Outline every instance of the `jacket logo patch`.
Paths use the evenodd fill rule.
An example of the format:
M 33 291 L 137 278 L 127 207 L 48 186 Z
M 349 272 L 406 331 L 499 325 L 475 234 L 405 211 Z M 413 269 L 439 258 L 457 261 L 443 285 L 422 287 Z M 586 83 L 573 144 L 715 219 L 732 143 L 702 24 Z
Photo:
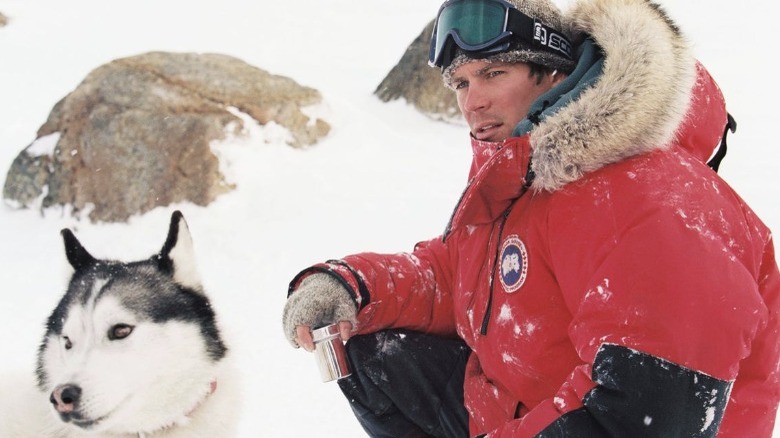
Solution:
M 524 244 L 517 235 L 510 235 L 504 241 L 501 250 L 500 282 L 507 293 L 512 293 L 518 290 L 524 284 L 528 270 L 528 258 L 526 248 Z

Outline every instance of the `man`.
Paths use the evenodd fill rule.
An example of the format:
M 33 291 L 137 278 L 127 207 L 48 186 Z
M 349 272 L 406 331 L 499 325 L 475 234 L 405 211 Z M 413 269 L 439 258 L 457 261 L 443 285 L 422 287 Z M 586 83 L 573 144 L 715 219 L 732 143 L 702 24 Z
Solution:
M 358 254 L 307 268 L 292 280 L 283 319 L 286 336 L 295 345 L 312 350 L 311 328 L 339 321 L 355 374 L 339 381 L 363 427 L 371 436 L 610 437 L 659 436 L 770 437 L 780 396 L 780 280 L 770 232 L 724 181 L 705 164 L 731 124 L 718 87 L 692 56 L 676 25 L 655 5 L 644 0 L 580 0 L 564 16 L 547 0 L 448 0 L 439 12 L 432 40 L 430 63 L 442 68 L 445 81 L 457 93 L 458 104 L 470 128 L 474 153 L 470 180 L 443 236 L 418 244 L 410 254 Z

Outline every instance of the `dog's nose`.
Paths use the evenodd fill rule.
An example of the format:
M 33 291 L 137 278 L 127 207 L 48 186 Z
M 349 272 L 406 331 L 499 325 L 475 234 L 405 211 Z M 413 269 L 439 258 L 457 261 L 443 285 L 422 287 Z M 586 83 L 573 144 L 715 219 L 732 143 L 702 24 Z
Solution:
M 55 388 L 50 397 L 50 401 L 58 413 L 64 414 L 72 412 L 79 401 L 82 391 L 80 387 L 72 384 L 64 384 L 66 385 L 61 385 Z

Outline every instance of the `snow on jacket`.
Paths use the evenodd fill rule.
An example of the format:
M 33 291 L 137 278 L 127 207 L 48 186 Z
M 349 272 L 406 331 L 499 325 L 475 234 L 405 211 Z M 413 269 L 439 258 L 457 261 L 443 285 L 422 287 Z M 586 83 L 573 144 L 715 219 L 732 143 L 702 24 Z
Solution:
M 474 156 L 469 183 L 443 236 L 418 244 L 410 254 L 358 254 L 312 268 L 341 276 L 359 304 L 358 331 L 362 334 L 393 327 L 464 338 L 473 351 L 467 367 L 464 388 L 472 435 L 487 434 L 491 437 L 556 436 L 683 436 L 770 437 L 780 396 L 780 319 L 780 280 L 770 231 L 724 181 L 704 163 L 721 140 L 727 117 L 721 92 L 704 69 L 694 61 L 674 24 L 651 3 L 641 0 L 582 0 L 571 8 L 565 18 L 593 59 L 569 78 L 579 83 L 550 102 L 543 96 L 532 109 L 535 125 L 500 144 L 472 141 Z

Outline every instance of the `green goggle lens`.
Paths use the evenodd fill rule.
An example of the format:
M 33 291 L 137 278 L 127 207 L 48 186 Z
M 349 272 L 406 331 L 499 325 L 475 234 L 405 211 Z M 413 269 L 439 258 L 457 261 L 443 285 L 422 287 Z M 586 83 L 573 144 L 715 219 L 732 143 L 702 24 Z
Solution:
M 465 0 L 451 6 L 443 11 L 438 22 L 438 33 L 443 36 L 454 30 L 466 44 L 479 45 L 498 37 L 505 30 L 506 8 L 500 4 L 491 2 Z
M 430 62 L 438 61 L 447 44 L 456 39 L 458 46 L 466 50 L 473 49 L 480 50 L 486 46 L 491 44 L 506 34 L 508 7 L 503 2 L 492 0 L 459 0 L 450 2 L 443 7 L 438 16 L 434 36 L 435 40 L 432 45 L 433 51 L 430 55 Z
M 429 53 L 429 64 L 443 69 L 450 65 L 459 49 L 478 56 L 488 56 L 508 50 L 512 41 L 519 41 L 537 50 L 572 60 L 572 45 L 560 31 L 517 10 L 515 6 L 505 0 L 448 0 L 439 10 L 433 32 Z

